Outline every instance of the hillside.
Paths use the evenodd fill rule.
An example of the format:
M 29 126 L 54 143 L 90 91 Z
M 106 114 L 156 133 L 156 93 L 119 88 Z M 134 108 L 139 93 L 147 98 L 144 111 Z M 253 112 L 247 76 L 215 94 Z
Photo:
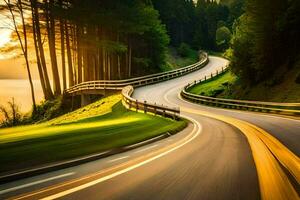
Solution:
M 62 116 L 54 119 L 48 122 L 32 125 L 0 129 L 0 164 L 0 174 L 5 172 L 23 169 L 27 168 L 79 157 L 117 148 L 139 142 L 168 132 L 173 133 L 184 128 L 186 123 L 183 121 L 176 121 L 164 118 L 126 110 L 121 103 L 121 95 L 114 95 L 102 99 L 94 103 Z
M 162 71 L 167 71 L 180 68 L 180 67 L 184 67 L 192 64 L 197 62 L 199 58 L 198 53 L 198 52 L 192 49 L 188 49 L 186 55 L 187 56 L 181 56 L 176 48 L 172 47 L 169 47 L 167 51 L 166 60 L 166 64 L 163 66 L 161 68 Z
M 257 100 L 261 101 L 284 102 L 300 102 L 300 83 L 296 83 L 296 80 L 300 73 L 300 59 L 294 66 L 293 68 L 286 72 L 283 72 L 284 75 L 281 78 L 281 72 L 277 72 L 275 76 L 279 77 L 277 83 L 273 85 L 270 81 L 260 83 L 250 88 L 243 88 L 237 83 L 232 87 L 233 93 L 233 97 L 240 99 Z
M 249 87 L 243 87 L 239 80 L 237 76 L 230 72 L 226 72 L 226 73 L 210 81 L 203 83 L 191 88 L 192 93 L 204 95 L 213 97 L 234 99 L 247 100 L 265 101 L 276 102 L 300 102 L 300 82 L 297 83 L 296 80 L 300 73 L 300 59 L 289 71 L 283 72 L 278 71 L 274 77 L 278 77 Z

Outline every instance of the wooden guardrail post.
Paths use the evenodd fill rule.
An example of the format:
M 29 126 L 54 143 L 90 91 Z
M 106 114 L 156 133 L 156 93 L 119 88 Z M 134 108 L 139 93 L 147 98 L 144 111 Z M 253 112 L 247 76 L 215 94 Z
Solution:
M 154 113 L 156 117 L 157 112 L 156 103 L 154 103 L 155 108 L 154 106 Z
M 206 75 L 205 74 L 204 80 L 206 81 L 207 77 L 206 79 Z
M 128 105 L 129 107 L 129 111 L 131 109 L 132 103 L 133 102 L 129 101 Z M 127 99 L 125 97 L 125 101 L 127 104 Z
M 136 111 L 137 113 L 139 108 L 137 107 L 139 107 L 138 104 L 138 100 L 136 100 Z
M 144 101 L 144 113 L 147 113 L 147 101 Z
M 176 120 L 176 116 L 177 118 L 176 113 L 177 112 L 174 112 L 173 117 L 174 120 Z

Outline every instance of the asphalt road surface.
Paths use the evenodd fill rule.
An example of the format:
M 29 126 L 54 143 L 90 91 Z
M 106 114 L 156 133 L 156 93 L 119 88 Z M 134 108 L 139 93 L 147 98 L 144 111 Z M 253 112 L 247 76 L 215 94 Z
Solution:
M 266 199 L 299 199 L 299 181 L 297 184 L 297 161 L 295 178 L 280 167 L 271 168 L 277 162 L 267 157 L 260 158 L 256 151 L 260 144 L 253 145 L 257 139 L 251 140 L 249 135 L 245 134 L 246 127 L 235 125 L 242 122 L 247 122 L 264 130 L 278 141 L 298 159 L 300 152 L 300 121 L 281 117 L 261 114 L 212 108 L 190 103 L 180 98 L 179 94 L 182 88 L 188 83 L 197 80 L 226 65 L 227 61 L 221 58 L 210 57 L 210 63 L 202 69 L 182 77 L 168 81 L 136 89 L 134 93 L 134 98 L 172 107 L 180 107 L 182 116 L 190 120 L 189 126 L 181 132 L 166 139 L 123 153 L 77 166 L 5 184 L 0 186 L 0 199 L 10 198 L 19 199 L 116 199 L 124 200 L 139 199 L 168 199 L 172 200 L 193 199 L 213 200 L 224 199 L 241 199 L 245 200 Z M 277 170 L 285 172 L 282 179 L 285 186 L 276 185 L 276 179 Z M 269 171 L 263 171 L 265 164 L 271 163 Z M 257 152 L 264 154 L 264 149 Z M 293 185 L 287 190 L 286 185 Z M 234 119 L 242 120 L 235 123 Z M 265 159 L 262 165 L 261 159 Z

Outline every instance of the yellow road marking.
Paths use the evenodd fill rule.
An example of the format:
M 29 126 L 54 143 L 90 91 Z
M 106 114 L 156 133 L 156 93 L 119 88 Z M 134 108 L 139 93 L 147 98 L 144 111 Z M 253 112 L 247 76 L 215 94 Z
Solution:
M 184 107 L 181 107 L 181 110 L 189 113 L 196 114 L 216 119 L 225 122 L 234 126 L 237 128 L 246 136 L 251 148 L 257 170 L 259 181 L 260 186 L 261 196 L 263 200 L 284 200 L 291 199 L 296 200 L 300 198 L 286 175 L 279 164 L 276 159 L 278 159 L 283 166 L 287 168 L 297 181 L 299 184 L 300 163 L 299 158 L 295 155 L 276 139 L 268 133 L 260 128 L 253 125 L 247 122 L 233 118 L 215 114 L 203 111 L 196 111 L 192 109 Z

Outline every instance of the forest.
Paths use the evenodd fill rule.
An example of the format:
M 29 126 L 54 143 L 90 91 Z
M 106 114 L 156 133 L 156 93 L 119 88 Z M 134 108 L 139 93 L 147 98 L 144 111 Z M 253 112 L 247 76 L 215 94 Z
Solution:
M 31 69 L 37 67 L 45 99 L 50 100 L 62 94 L 65 89 L 82 82 L 96 80 L 110 80 L 123 79 L 152 73 L 159 72 L 166 63 L 166 51 L 169 46 L 175 47 L 182 56 L 188 56 L 186 52 L 191 48 L 195 50 L 206 50 L 210 52 L 226 52 L 225 56 L 230 59 L 232 71 L 240 78 L 242 84 L 249 86 L 271 78 L 278 71 L 284 72 L 291 68 L 296 61 L 299 54 L 300 34 L 300 2 L 296 0 L 268 0 L 263 2 L 256 0 L 223 0 L 219 1 L 207 0 L 200 0 L 196 2 L 192 0 L 84 0 L 4 0 L 5 4 L 0 6 L 0 10 L 9 11 L 9 17 L 14 23 L 14 29 L 25 59 L 28 76 L 31 86 L 32 98 L 34 110 L 36 106 L 34 91 L 31 78 Z M 34 55 L 29 55 L 29 48 L 34 48 Z M 30 62 L 29 56 L 34 56 L 35 62 Z M 274 82 L 278 81 L 275 77 Z
M 26 62 L 29 80 L 31 82 L 30 66 L 28 53 L 29 49 L 29 41 L 33 44 L 35 54 L 36 66 L 39 72 L 40 80 L 46 101 L 56 96 L 61 95 L 66 88 L 85 81 L 123 79 L 142 74 L 158 71 L 158 67 L 163 63 L 165 55 L 165 49 L 169 41 L 164 25 L 161 24 L 158 12 L 154 9 L 149 1 L 138 0 L 134 1 L 130 0 L 126 1 L 107 1 L 91 0 L 87 1 L 73 0 L 46 0 L 42 1 L 36 0 L 25 1 L 23 0 L 11 1 L 7 0 L 5 5 L 0 8 L 9 10 L 20 45 Z M 53 83 L 50 82 L 49 73 L 51 73 Z M 48 56 L 51 62 L 46 62 Z

